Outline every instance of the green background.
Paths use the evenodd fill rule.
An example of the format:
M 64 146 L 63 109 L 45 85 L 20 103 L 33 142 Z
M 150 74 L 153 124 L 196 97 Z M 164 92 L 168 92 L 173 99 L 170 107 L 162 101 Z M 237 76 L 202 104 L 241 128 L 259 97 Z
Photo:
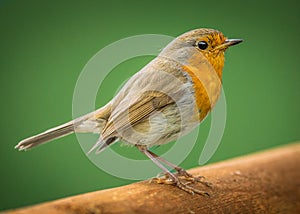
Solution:
M 77 142 L 74 134 L 28 152 L 19 152 L 13 149 L 16 143 L 24 138 L 71 119 L 72 115 L 72 97 L 77 78 L 87 61 L 102 48 L 115 41 L 132 35 L 153 33 L 175 36 L 195 28 L 206 27 L 218 29 L 229 37 L 243 38 L 245 42 L 227 51 L 224 72 L 224 88 L 227 100 L 227 124 L 221 144 L 209 163 L 300 140 L 299 123 L 300 115 L 299 106 L 300 88 L 299 39 L 300 7 L 298 1 L 259 1 L 127 1 L 29 1 L 0 1 L 0 69 L 1 123 L 0 164 L 1 181 L 0 210 L 14 208 L 60 198 L 81 193 L 123 185 L 133 182 L 114 177 L 100 170 L 88 160 Z M 114 94 L 116 90 L 123 81 L 142 67 L 153 57 L 137 57 L 123 63 L 112 71 L 102 85 L 97 102 L 97 107 L 105 104 Z M 193 151 L 181 165 L 186 168 L 196 167 L 210 124 L 209 119 L 201 125 L 199 140 Z M 117 145 L 113 148 L 120 153 L 138 158 L 143 157 L 133 148 L 121 147 Z M 159 153 L 163 152 L 167 147 L 158 148 Z

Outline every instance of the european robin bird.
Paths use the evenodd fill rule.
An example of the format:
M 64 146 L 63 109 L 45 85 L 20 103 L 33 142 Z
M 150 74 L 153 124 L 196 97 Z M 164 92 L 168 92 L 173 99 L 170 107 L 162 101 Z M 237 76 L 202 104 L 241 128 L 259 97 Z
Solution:
M 183 169 L 161 158 L 149 150 L 152 146 L 166 144 L 189 132 L 200 124 L 217 102 L 222 89 L 222 71 L 224 64 L 224 54 L 227 48 L 243 41 L 239 39 L 227 39 L 220 31 L 202 28 L 190 31 L 181 35 L 168 44 L 156 58 L 135 74 L 128 81 L 112 100 L 98 110 L 32 137 L 22 140 L 15 148 L 22 150 L 27 150 L 54 139 L 76 132 L 91 132 L 100 134 L 99 139 L 90 151 L 101 152 L 110 145 L 118 141 L 133 145 L 150 159 L 165 172 L 165 179 L 157 179 L 158 183 L 172 184 L 190 193 L 208 194 L 190 186 L 190 181 L 197 181 L 204 182 L 188 173 Z M 177 171 L 177 173 L 173 173 L 164 166 L 168 166 Z

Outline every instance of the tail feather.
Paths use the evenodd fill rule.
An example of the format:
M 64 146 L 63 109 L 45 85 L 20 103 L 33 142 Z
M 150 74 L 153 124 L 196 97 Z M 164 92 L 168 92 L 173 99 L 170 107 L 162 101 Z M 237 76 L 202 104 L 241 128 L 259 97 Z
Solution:
M 44 132 L 34 136 L 28 138 L 23 140 L 16 145 L 15 148 L 20 150 L 26 150 L 31 149 L 31 148 L 47 142 L 70 134 L 74 132 L 74 125 L 73 121 L 66 123 L 57 127 L 50 129 Z
M 14 147 L 19 150 L 28 150 L 32 148 L 50 141 L 70 134 L 76 132 L 84 133 L 85 132 L 89 132 L 100 133 L 102 129 L 106 122 L 106 121 L 110 114 L 110 103 L 101 108 L 94 112 L 92 112 L 62 125 L 55 127 L 37 135 L 28 138 L 23 140 Z

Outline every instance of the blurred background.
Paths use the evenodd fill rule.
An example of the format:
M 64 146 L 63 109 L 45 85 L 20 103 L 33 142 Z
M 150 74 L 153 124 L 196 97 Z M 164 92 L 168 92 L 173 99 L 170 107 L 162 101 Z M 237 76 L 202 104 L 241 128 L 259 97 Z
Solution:
M 227 124 L 221 144 L 209 163 L 215 162 L 300 140 L 299 120 L 300 116 L 300 90 L 299 37 L 300 9 L 299 4 L 292 0 L 280 1 L 225 1 L 221 2 L 211 1 L 120 1 L 73 1 L 69 0 L 59 1 L 55 0 L 43 1 L 34 0 L 22 1 L 5 1 L 0 1 L 0 55 L 1 137 L 0 150 L 1 194 L 0 210 L 15 208 L 87 192 L 129 184 L 135 181 L 121 179 L 105 173 L 92 164 L 84 154 L 74 134 L 28 152 L 18 152 L 13 148 L 21 139 L 72 119 L 72 97 L 77 78 L 88 60 L 101 49 L 113 42 L 125 37 L 141 34 L 163 34 L 175 37 L 191 29 L 206 27 L 218 29 L 231 38 L 243 38 L 245 42 L 227 51 L 223 79 L 227 102 Z M 112 98 L 121 83 L 150 61 L 154 56 L 145 56 L 129 60 L 116 67 L 107 77 L 100 89 L 96 104 L 100 107 Z M 199 139 L 192 152 L 180 166 L 187 168 L 196 167 L 210 126 L 210 117 L 200 127 Z M 144 158 L 133 148 L 122 147 L 118 144 L 113 147 L 118 153 L 135 158 Z M 157 148 L 158 153 L 162 153 L 173 144 Z

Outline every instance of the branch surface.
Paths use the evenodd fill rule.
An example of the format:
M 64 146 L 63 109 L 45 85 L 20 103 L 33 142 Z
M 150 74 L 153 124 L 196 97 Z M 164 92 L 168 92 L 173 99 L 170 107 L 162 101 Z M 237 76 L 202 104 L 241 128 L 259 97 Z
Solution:
M 37 213 L 50 214 L 59 214 L 72 213 L 87 214 L 110 213 L 223 213 L 300 213 L 300 142 L 261 152 L 189 170 L 194 175 L 201 175 L 205 176 L 207 180 L 213 183 L 213 187 L 211 188 L 204 186 L 199 183 L 194 184 L 198 188 L 206 191 L 210 193 L 211 197 L 206 197 L 196 194 L 192 195 L 180 190 L 173 186 L 156 184 L 145 181 L 111 189 L 103 190 L 84 194 L 19 209 L 5 212 L 11 214 L 33 214 Z

